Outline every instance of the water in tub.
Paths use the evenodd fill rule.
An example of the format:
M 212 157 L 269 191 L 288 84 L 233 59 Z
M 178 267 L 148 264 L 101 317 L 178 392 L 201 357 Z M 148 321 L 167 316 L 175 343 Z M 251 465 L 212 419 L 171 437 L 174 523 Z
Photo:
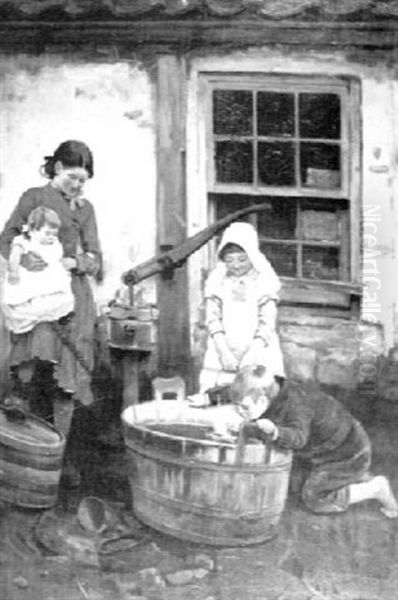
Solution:
M 145 426 L 153 430 L 175 436 L 193 439 L 204 440 L 218 440 L 233 443 L 237 441 L 243 420 L 232 405 L 224 405 L 200 409 L 204 423 L 190 422 L 187 413 L 187 422 L 159 422 L 145 423 Z
M 124 421 L 128 424 L 136 424 L 141 427 L 155 431 L 162 435 L 177 437 L 184 440 L 193 440 L 198 441 L 195 453 L 196 460 L 220 460 L 220 455 L 224 464 L 238 464 L 261 463 L 270 457 L 263 443 L 253 439 L 246 439 L 243 432 L 244 419 L 238 413 L 233 405 L 208 406 L 203 408 L 194 408 L 184 401 L 169 400 L 160 402 L 152 401 L 126 409 L 123 416 Z M 222 446 L 225 449 L 221 456 L 218 449 Z
M 212 447 L 206 444 L 210 442 L 224 446 L 226 450 L 223 456 L 222 462 L 238 465 L 245 463 L 262 463 L 267 457 L 269 461 L 269 452 L 262 443 L 252 439 L 248 440 L 244 433 L 244 425 L 245 421 L 232 405 L 221 405 L 192 410 L 185 414 L 187 420 L 172 420 L 148 421 L 142 424 L 147 428 L 160 433 L 186 439 L 202 441 L 207 445 L 198 445 L 196 458 L 200 460 L 213 460 L 213 452 Z

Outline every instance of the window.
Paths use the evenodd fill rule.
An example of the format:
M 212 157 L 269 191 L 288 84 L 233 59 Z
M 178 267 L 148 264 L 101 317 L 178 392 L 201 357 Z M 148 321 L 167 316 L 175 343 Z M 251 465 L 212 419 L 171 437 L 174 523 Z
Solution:
M 266 204 L 268 208 L 247 218 L 258 228 L 261 247 L 279 275 L 289 278 L 317 282 L 353 282 L 358 276 L 358 236 L 359 220 L 357 216 L 359 187 L 358 182 L 358 147 L 359 125 L 355 121 L 359 112 L 358 91 L 354 82 L 342 79 L 280 76 L 220 75 L 210 74 L 206 77 L 209 103 L 207 130 L 208 158 L 208 199 L 213 218 L 218 219 L 236 210 L 255 204 Z

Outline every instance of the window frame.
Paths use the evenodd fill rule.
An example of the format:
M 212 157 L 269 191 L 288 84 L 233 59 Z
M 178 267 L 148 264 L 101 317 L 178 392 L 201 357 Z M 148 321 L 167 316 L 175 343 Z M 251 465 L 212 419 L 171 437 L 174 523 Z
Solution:
M 209 217 L 211 223 L 215 218 L 214 206 L 209 200 L 209 194 L 247 194 L 253 196 L 254 201 L 257 196 L 279 196 L 303 198 L 322 197 L 326 199 L 347 200 L 349 205 L 349 220 L 347 240 L 349 244 L 349 264 L 347 280 L 311 280 L 298 277 L 280 277 L 288 282 L 290 288 L 296 281 L 300 289 L 309 288 L 308 303 L 317 303 L 317 294 L 313 294 L 314 289 L 321 289 L 323 285 L 330 293 L 333 286 L 344 295 L 351 285 L 353 295 L 360 295 L 360 199 L 361 194 L 360 177 L 360 149 L 361 131 L 360 108 L 361 103 L 360 82 L 354 77 L 345 76 L 303 75 L 278 73 L 240 72 L 200 72 L 202 97 L 206 104 L 205 109 L 206 186 Z M 341 187 L 330 189 L 299 186 L 273 186 L 233 183 L 217 183 L 215 177 L 214 141 L 222 136 L 213 136 L 213 89 L 271 91 L 286 93 L 294 92 L 297 98 L 299 92 L 339 94 L 341 101 L 341 135 L 340 139 L 341 151 Z M 319 303 L 325 304 L 323 293 Z M 348 303 L 345 297 L 343 304 Z

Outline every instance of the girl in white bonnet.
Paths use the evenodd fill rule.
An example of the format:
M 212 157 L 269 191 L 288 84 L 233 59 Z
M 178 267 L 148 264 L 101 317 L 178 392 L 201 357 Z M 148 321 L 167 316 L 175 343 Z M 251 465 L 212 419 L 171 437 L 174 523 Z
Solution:
M 205 288 L 206 322 L 208 337 L 203 366 L 199 379 L 200 390 L 199 395 L 191 397 L 191 403 L 202 404 L 204 393 L 211 388 L 231 384 L 239 368 L 250 365 L 264 365 L 278 376 L 284 376 L 283 360 L 276 328 L 277 303 L 280 282 L 274 270 L 259 248 L 257 232 L 252 225 L 242 222 L 234 222 L 224 232 L 217 253 L 217 265 L 208 277 Z

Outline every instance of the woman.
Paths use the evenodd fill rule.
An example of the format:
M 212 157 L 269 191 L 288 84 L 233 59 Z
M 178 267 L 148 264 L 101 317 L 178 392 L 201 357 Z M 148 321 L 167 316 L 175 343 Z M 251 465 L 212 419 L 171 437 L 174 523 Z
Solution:
M 88 147 L 80 141 L 69 140 L 60 144 L 52 156 L 46 156 L 42 171 L 49 181 L 44 187 L 30 188 L 23 194 L 0 235 L 0 253 L 8 260 L 12 239 L 21 233 L 32 210 L 39 206 L 51 208 L 58 214 L 61 222 L 59 238 L 63 248 L 63 265 L 72 274 L 72 289 L 75 301 L 75 312 L 55 323 L 48 322 L 40 323 L 32 330 L 22 334 L 12 334 L 10 362 L 17 394 L 22 394 L 30 401 L 36 401 L 43 392 L 53 400 L 54 425 L 68 437 L 76 400 L 86 405 L 92 403 L 91 376 L 93 365 L 93 342 L 95 319 L 95 305 L 87 276 L 98 274 L 101 260 L 95 213 L 92 205 L 83 196 L 84 184 L 94 174 L 92 153 Z M 45 269 L 46 264 L 41 257 L 32 251 L 22 257 L 21 265 L 32 271 Z

